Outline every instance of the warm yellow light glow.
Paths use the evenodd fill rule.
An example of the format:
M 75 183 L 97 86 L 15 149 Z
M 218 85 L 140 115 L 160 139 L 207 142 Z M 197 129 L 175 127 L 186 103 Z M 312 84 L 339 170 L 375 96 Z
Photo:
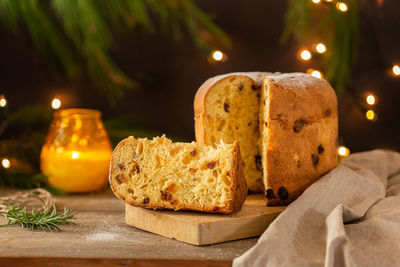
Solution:
M 59 109 L 61 106 L 61 100 L 57 98 L 54 98 L 52 101 L 51 105 L 53 109 Z
M 322 78 L 323 76 L 321 72 L 317 70 L 312 69 L 308 69 L 307 71 L 307 75 L 308 74 L 314 77 L 318 78 Z
M 337 151 L 338 155 L 343 156 L 341 157 L 345 157 L 349 156 L 350 152 L 350 151 L 347 147 L 343 146 L 339 146 L 341 147 L 338 147 Z
M 326 46 L 322 43 L 318 43 L 315 47 L 316 51 L 319 53 L 325 53 L 326 51 Z
M 105 184 L 108 177 L 109 169 L 109 164 L 112 151 L 108 137 L 103 124 L 100 119 L 101 114 L 98 110 L 82 109 L 63 109 L 54 112 L 54 118 L 50 128 L 46 142 L 41 151 L 41 167 L 42 173 L 48 177 L 49 184 L 56 188 L 61 189 L 67 192 L 87 192 L 100 189 Z M 62 98 L 63 102 L 66 99 Z
M 216 61 L 221 61 L 223 59 L 224 55 L 221 51 L 217 50 L 213 52 L 212 55 L 213 59 Z
M 72 158 L 75 159 L 77 159 L 79 157 L 79 153 L 77 152 L 73 152 L 72 154 Z
M 313 3 L 318 4 L 322 1 L 320 0 L 312 0 Z
M 332 2 L 334 0 L 324 0 L 327 2 Z
M 6 158 L 2 160 L 2 166 L 6 169 L 10 168 L 11 165 L 9 160 Z
M 375 118 L 375 114 L 373 110 L 368 110 L 366 113 L 366 118 L 369 120 L 373 120 Z
M 306 61 L 310 60 L 312 56 L 310 51 L 306 50 L 302 50 L 300 54 L 301 59 L 305 61 Z
M 337 2 L 336 5 L 337 9 L 343 12 L 346 12 L 348 9 L 347 5 L 345 3 L 341 2 Z
M 3 96 L 5 95 L 1 95 L 0 98 L 0 107 L 5 107 L 7 105 L 7 101 L 5 97 Z
M 318 78 L 322 78 L 322 73 L 320 71 L 316 70 L 315 70 L 313 71 L 312 71 L 311 75 L 314 77 Z
M 374 105 L 375 103 L 375 99 L 374 95 L 370 94 L 366 97 L 366 102 L 370 105 Z
M 400 69 L 399 65 L 394 65 L 392 69 L 392 70 L 394 74 L 394 75 L 399 76 L 400 74 Z

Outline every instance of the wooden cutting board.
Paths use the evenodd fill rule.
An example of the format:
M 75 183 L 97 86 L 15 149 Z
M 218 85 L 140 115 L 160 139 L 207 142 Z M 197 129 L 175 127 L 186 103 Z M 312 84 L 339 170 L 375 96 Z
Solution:
M 126 204 L 125 207 L 126 223 L 128 224 L 147 231 L 195 245 L 205 245 L 246 238 L 258 236 L 263 233 L 270 223 L 283 211 L 285 207 L 266 207 L 266 203 L 261 194 L 248 196 L 241 211 L 230 215 L 210 214 L 196 212 L 178 211 L 156 211 L 133 206 Z

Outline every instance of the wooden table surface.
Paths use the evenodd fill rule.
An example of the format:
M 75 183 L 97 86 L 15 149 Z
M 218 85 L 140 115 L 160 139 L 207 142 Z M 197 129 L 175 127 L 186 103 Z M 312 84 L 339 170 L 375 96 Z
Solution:
M 244 253 L 256 243 L 257 238 L 253 238 L 200 247 L 184 243 L 154 234 L 126 225 L 124 215 L 124 206 L 123 202 L 114 197 L 109 190 L 101 193 L 81 195 L 71 195 L 56 198 L 57 207 L 61 209 L 65 206 L 77 211 L 75 224 L 61 226 L 62 232 L 45 232 L 38 230 L 32 231 L 15 226 L 0 228 L 0 266 L 149 266 L 230 266 L 234 258 Z M 1 217 L 0 224 L 6 223 L 5 218 Z M 4 189 L 0 194 L 4 194 Z

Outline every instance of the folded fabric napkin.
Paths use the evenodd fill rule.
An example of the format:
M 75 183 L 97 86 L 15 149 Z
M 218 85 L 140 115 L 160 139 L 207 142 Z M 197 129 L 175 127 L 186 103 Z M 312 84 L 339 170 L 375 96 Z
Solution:
M 357 266 L 400 266 L 400 153 L 381 150 L 375 150 L 354 154 L 342 161 L 340 165 L 311 186 L 294 202 L 281 213 L 262 235 L 255 246 L 241 256 L 234 260 L 233 266 Z

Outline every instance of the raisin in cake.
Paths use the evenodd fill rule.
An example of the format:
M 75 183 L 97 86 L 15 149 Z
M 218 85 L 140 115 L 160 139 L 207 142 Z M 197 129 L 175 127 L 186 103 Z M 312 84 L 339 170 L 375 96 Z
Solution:
M 242 157 L 244 164 L 244 171 L 246 178 L 248 187 L 250 192 L 263 192 L 264 188 L 262 177 L 262 168 L 261 155 L 258 144 L 259 140 L 259 105 L 261 94 L 261 86 L 263 78 L 271 73 L 253 72 L 235 73 L 217 76 L 208 80 L 202 84 L 197 93 L 194 102 L 195 124 L 196 141 L 200 144 L 214 146 L 222 140 L 226 143 L 234 143 L 237 139 L 240 143 Z
M 112 155 L 110 170 L 110 185 L 115 195 L 130 205 L 155 209 L 194 210 L 206 212 L 221 213 L 230 213 L 240 210 L 247 194 L 247 188 L 242 165 L 242 161 L 238 142 L 227 144 L 221 143 L 214 148 L 200 145 L 194 142 L 190 143 L 174 143 L 163 136 L 149 140 L 130 137 L 122 141 L 115 149 Z
M 325 173 L 337 166 L 337 155 L 336 151 L 338 131 L 338 124 L 337 101 L 335 93 L 331 86 L 323 79 L 316 78 L 304 73 L 290 73 L 264 78 L 261 92 L 260 117 L 261 150 L 264 175 L 264 182 L 266 190 L 267 205 L 286 205 L 294 200 L 310 185 L 318 179 Z

